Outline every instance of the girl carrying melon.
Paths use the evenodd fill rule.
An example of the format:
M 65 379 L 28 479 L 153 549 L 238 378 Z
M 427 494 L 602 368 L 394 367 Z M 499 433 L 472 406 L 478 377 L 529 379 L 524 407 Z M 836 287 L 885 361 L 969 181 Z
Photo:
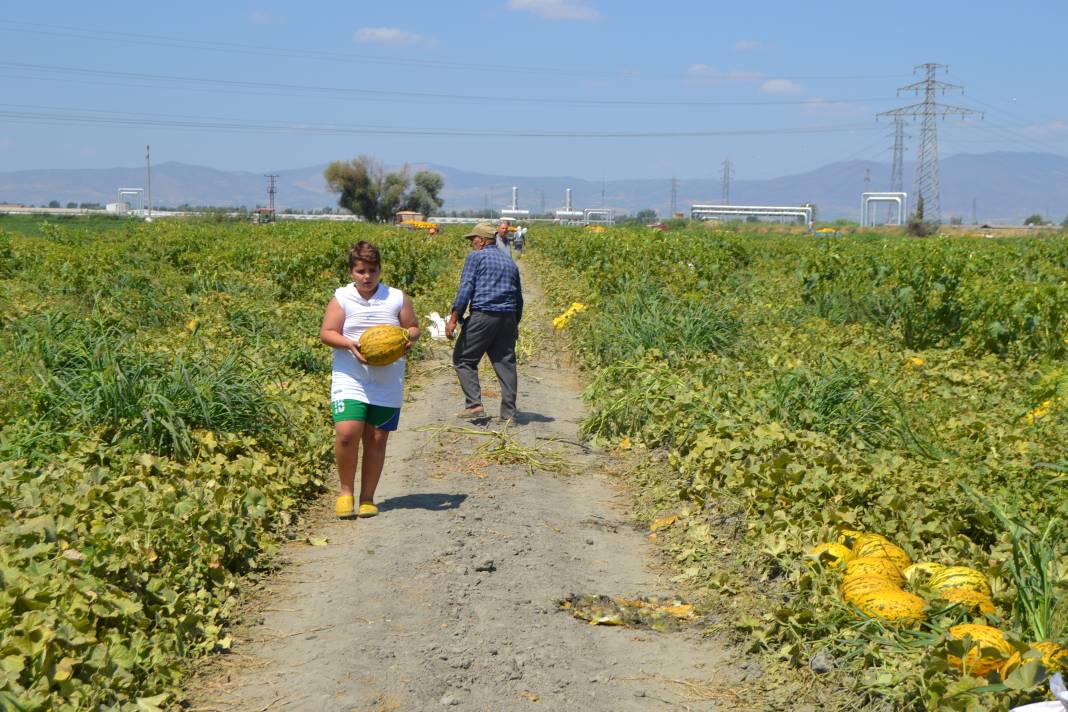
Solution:
M 410 298 L 400 290 L 381 284 L 381 261 L 377 246 L 361 240 L 349 250 L 348 265 L 353 282 L 336 290 L 325 311 L 319 336 L 323 343 L 333 348 L 331 400 L 335 434 L 335 453 L 340 483 L 340 492 L 335 509 L 338 517 L 371 517 L 379 513 L 373 498 L 382 472 L 389 433 L 398 428 L 406 361 L 403 357 L 382 366 L 371 365 L 360 349 L 358 342 L 363 332 L 376 325 L 390 325 L 407 330 L 406 355 L 421 332 Z M 362 442 L 363 450 L 358 510 L 354 510 L 354 483 L 359 447 Z

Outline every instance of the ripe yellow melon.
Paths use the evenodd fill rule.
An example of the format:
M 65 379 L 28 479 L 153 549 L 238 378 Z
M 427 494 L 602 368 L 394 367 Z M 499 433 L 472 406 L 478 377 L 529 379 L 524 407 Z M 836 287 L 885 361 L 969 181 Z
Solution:
M 902 574 L 896 565 L 889 559 L 876 557 L 861 557 L 851 559 L 846 565 L 846 574 L 850 576 L 855 575 L 871 575 L 883 577 L 895 584 L 895 586 L 900 586 L 903 581 Z
M 947 588 L 939 591 L 939 595 L 946 600 L 953 603 L 959 603 L 971 610 L 978 609 L 981 613 L 988 614 L 994 613 L 996 609 L 992 600 L 989 596 L 967 588 Z
M 810 559 L 823 561 L 830 568 L 837 568 L 846 564 L 852 557 L 852 553 L 849 548 L 842 544 L 831 542 L 824 542 L 817 545 L 811 549 L 808 555 Z
M 947 661 L 952 665 L 976 675 L 985 675 L 991 671 L 1001 669 L 1015 651 L 999 629 L 990 626 L 975 624 L 960 624 L 950 628 L 948 632 L 955 640 L 971 639 L 975 645 L 965 655 L 963 659 L 952 655 L 947 656 Z
M 949 566 L 932 575 L 929 582 L 932 589 L 940 591 L 953 588 L 966 588 L 984 594 L 989 597 L 992 593 L 989 582 L 984 574 L 972 568 L 961 566 Z
M 360 336 L 358 344 L 359 350 L 369 364 L 376 366 L 383 366 L 393 363 L 403 356 L 409 340 L 408 331 L 402 327 L 389 325 L 377 325 L 368 329 Z
M 853 603 L 861 612 L 870 617 L 879 618 L 896 625 L 909 625 L 921 622 L 925 617 L 926 602 L 918 596 L 899 589 L 885 589 L 866 592 L 856 597 Z
M 899 570 L 904 570 L 912 564 L 911 559 L 905 551 L 896 545 L 880 538 L 858 541 L 853 548 L 853 557 L 878 557 L 888 559 L 894 563 Z
M 892 581 L 881 576 L 867 575 L 847 575 L 843 580 L 841 587 L 841 592 L 843 600 L 848 603 L 854 603 L 858 596 L 875 591 L 894 590 L 900 590 L 899 586 Z

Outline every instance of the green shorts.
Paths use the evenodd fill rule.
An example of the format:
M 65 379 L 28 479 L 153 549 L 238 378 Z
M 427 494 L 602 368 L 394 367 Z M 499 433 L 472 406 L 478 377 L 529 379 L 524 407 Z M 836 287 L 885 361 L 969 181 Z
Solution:
M 332 401 L 332 414 L 334 423 L 345 421 L 363 421 L 382 431 L 395 431 L 399 423 L 400 408 L 367 404 L 361 401 L 350 399 Z

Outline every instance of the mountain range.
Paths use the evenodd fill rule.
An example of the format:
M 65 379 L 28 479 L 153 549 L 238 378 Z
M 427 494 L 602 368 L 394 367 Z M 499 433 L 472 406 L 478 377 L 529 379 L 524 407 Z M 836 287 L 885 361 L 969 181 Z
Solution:
M 1068 157 L 1051 154 L 997 152 L 955 155 L 940 161 L 942 217 L 946 222 L 955 215 L 970 223 L 973 216 L 980 222 L 1017 223 L 1036 212 L 1058 222 L 1068 214 Z M 570 177 L 525 177 L 477 173 L 435 164 L 413 164 L 410 170 L 433 170 L 444 176 L 444 211 L 508 208 L 513 185 L 519 189 L 519 207 L 536 212 L 563 208 L 566 187 L 573 190 L 573 208 L 610 207 L 623 214 L 651 208 L 663 217 L 671 213 L 671 178 L 594 181 Z M 827 164 L 808 172 L 763 180 L 733 180 L 730 185 L 731 204 L 795 205 L 814 202 L 820 219 L 859 218 L 861 193 L 865 190 L 889 190 L 890 165 L 882 163 L 857 160 Z M 118 188 L 145 186 L 144 167 L 96 169 L 49 169 L 0 172 L 0 203 L 45 205 L 50 201 L 103 204 L 116 201 Z M 266 203 L 266 180 L 263 175 L 246 171 L 228 171 L 168 161 L 152 167 L 152 197 L 154 206 L 198 205 L 255 207 Z M 322 175 L 325 165 L 277 171 L 277 209 L 313 210 L 336 206 L 336 195 L 327 191 Z M 719 177 L 677 180 L 676 209 L 685 213 L 692 203 L 722 203 L 723 187 Z M 906 163 L 904 171 L 906 191 L 912 183 L 915 167 Z

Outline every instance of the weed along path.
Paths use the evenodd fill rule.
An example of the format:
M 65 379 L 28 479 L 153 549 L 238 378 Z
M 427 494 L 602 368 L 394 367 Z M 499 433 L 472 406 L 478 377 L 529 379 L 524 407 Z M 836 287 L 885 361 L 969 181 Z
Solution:
M 584 415 L 576 372 L 543 351 L 520 367 L 519 423 L 505 429 L 495 421 L 470 424 L 453 418 L 462 401 L 445 345 L 435 345 L 436 358 L 423 365 L 402 414 L 401 428 L 392 438 L 378 498 L 382 515 L 372 519 L 339 521 L 332 518 L 332 495 L 323 497 L 319 521 L 305 540 L 284 547 L 282 568 L 249 603 L 245 623 L 234 628 L 232 652 L 212 658 L 188 690 L 189 706 L 201 710 L 357 710 L 361 712 L 454 708 L 476 710 L 586 710 L 741 709 L 730 690 L 740 676 L 733 652 L 674 614 L 661 614 L 654 628 L 592 625 L 570 613 L 611 620 L 620 613 L 609 601 L 574 600 L 575 611 L 563 610 L 559 602 L 575 594 L 672 598 L 670 575 L 657 574 L 654 547 L 628 517 L 628 500 L 605 472 L 608 459 L 581 446 L 577 428 Z M 530 320 L 545 323 L 536 290 L 528 286 Z M 495 381 L 484 376 L 487 411 L 496 415 Z

